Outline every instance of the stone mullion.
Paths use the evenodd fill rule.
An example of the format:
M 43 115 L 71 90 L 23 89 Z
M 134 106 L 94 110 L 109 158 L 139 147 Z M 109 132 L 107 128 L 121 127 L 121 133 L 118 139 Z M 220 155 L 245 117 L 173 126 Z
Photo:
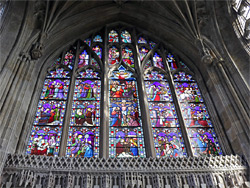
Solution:
M 104 43 L 103 50 L 104 57 L 103 58 L 103 68 L 101 76 L 101 89 L 100 114 L 101 119 L 100 122 L 100 134 L 99 141 L 100 139 L 99 150 L 100 154 L 98 155 L 101 157 L 108 158 L 109 156 L 109 82 L 108 75 L 109 71 L 108 56 L 108 42 L 107 37 L 108 39 L 107 27 L 105 27 Z
M 169 73 L 168 77 L 168 81 L 172 97 L 175 108 L 177 115 L 178 120 L 179 122 L 182 135 L 182 137 L 184 141 L 185 146 L 188 156 L 193 156 L 193 153 L 190 141 L 188 137 L 188 134 L 186 126 L 184 120 L 180 105 L 181 105 L 177 97 L 177 93 L 175 88 L 174 83 L 173 77 L 170 70 L 168 63 L 166 63 L 167 61 L 165 54 L 163 49 L 161 49 L 163 56 L 164 57 L 162 57 L 166 67 L 167 67 L 167 72 Z
M 138 75 L 137 79 L 138 95 L 140 96 L 138 96 L 140 104 L 142 126 L 143 130 L 144 141 L 146 153 L 147 158 L 148 157 L 156 157 L 156 153 L 154 145 L 154 139 L 152 131 L 152 127 L 150 119 L 149 107 L 146 93 L 144 79 L 144 74 L 141 62 L 139 56 L 137 56 L 139 53 L 139 48 L 137 42 L 137 38 L 135 30 L 133 30 L 132 36 L 134 40 L 134 45 L 136 48 L 136 53 L 134 53 L 135 64 L 135 68 Z
M 78 62 L 80 50 L 80 42 L 78 41 L 77 45 L 77 49 L 75 55 L 74 67 L 72 71 L 71 77 L 70 84 L 68 91 L 68 94 L 66 103 L 67 103 L 65 111 L 63 127 L 61 139 L 60 146 L 59 156 L 65 156 L 66 152 L 67 143 L 69 128 L 70 123 L 72 106 L 73 100 L 75 83 L 76 75 L 76 71 L 78 67 Z M 61 62 L 63 61 L 65 55 L 65 51 L 63 54 L 63 56 Z

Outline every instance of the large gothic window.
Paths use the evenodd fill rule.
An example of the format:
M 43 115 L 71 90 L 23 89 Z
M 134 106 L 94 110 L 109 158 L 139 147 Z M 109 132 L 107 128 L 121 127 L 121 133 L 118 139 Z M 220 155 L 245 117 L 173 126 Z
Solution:
M 147 36 L 139 34 L 132 28 L 108 28 L 103 32 L 99 32 L 78 41 L 49 67 L 44 83 L 27 146 L 26 153 L 30 155 L 64 156 L 71 157 L 103 157 L 106 152 L 106 157 L 180 157 L 208 155 L 209 156 L 222 155 L 222 151 L 218 142 L 212 121 L 210 117 L 194 74 L 177 55 L 170 52 L 163 44 L 154 42 Z

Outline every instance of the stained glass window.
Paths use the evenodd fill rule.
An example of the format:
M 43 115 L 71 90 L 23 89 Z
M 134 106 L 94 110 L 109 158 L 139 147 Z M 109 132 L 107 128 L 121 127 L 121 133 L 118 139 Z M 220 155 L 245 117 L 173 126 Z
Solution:
M 110 65 L 114 65 L 118 63 L 119 63 L 119 55 L 120 57 L 119 53 L 119 49 L 118 51 L 117 47 L 113 46 L 110 48 L 109 49 L 109 65 L 112 66 Z
M 70 80 L 70 69 L 73 69 L 74 62 L 74 58 L 73 51 L 66 52 L 66 54 L 62 62 L 61 66 L 51 70 L 48 74 L 45 80 L 42 92 L 37 109 L 37 110 L 27 148 L 27 154 L 36 155 L 58 156 L 60 148 L 61 137 L 64 124 L 64 119 L 69 88 Z M 67 66 L 66 69 L 63 67 Z
M 210 117 L 208 113 L 196 81 L 192 77 L 191 75 L 184 72 L 180 72 L 174 75 L 174 79 L 177 96 L 179 101 L 185 124 L 187 128 L 189 138 L 192 146 L 193 152 L 195 156 L 208 155 L 208 156 L 215 155 L 221 155 L 222 152 L 217 139 Z
M 123 31 L 122 31 L 121 35 L 121 39 L 123 43 L 131 43 L 131 37 L 130 33 L 126 30 L 125 30 Z
M 66 156 L 71 157 L 98 157 L 99 153 L 99 143 L 100 109 L 100 102 L 101 84 L 99 74 L 91 69 L 87 69 L 86 71 L 80 72 L 75 82 L 75 88 L 73 100 L 71 116 L 67 146 Z
M 152 71 L 151 74 L 147 74 L 145 77 L 145 84 L 149 106 L 152 129 L 157 157 L 182 157 L 187 155 L 181 132 L 179 123 L 172 97 L 169 85 L 163 74 L 160 74 L 156 71 Z
M 154 66 L 159 68 L 164 69 L 164 66 L 162 58 L 156 51 L 153 57 L 153 62 Z
M 147 44 L 147 42 L 145 38 L 143 37 L 139 37 L 138 42 L 140 44 Z
M 78 68 L 85 67 L 83 66 L 89 65 L 89 56 L 86 50 L 84 50 L 79 56 Z
M 127 65 L 133 68 L 134 68 L 134 60 L 133 53 L 132 49 L 128 48 L 130 47 L 126 47 L 122 49 L 122 54 L 123 62 Z
M 144 58 L 145 58 L 149 51 L 147 48 L 143 47 L 142 46 L 139 50 L 140 59 L 142 62 Z
M 103 42 L 102 37 L 100 35 L 96 35 L 93 40 L 93 42 Z
M 177 69 L 177 63 L 173 55 L 169 53 L 167 56 L 167 61 L 169 65 L 170 69 L 170 70 L 174 70 Z
M 141 118 L 138 95 L 136 79 L 132 76 L 132 72 L 128 71 L 121 65 L 118 70 L 119 71 L 114 71 L 110 80 L 110 90 L 109 94 L 110 98 L 110 112 L 109 151 L 110 149 L 109 156 L 112 157 L 145 157 L 145 153 L 143 131 L 141 125 Z
M 111 30 L 109 34 L 109 42 L 119 42 L 118 35 L 118 34 L 115 30 Z
M 97 54 L 97 55 L 101 60 L 102 58 L 102 48 L 98 45 L 97 45 L 91 49 Z
M 84 40 L 79 40 L 77 45 L 69 50 L 56 60 L 48 70 L 39 100 L 26 151 L 27 154 L 36 155 L 59 156 L 76 157 L 142 157 L 150 156 L 163 157 L 187 157 L 188 155 L 201 156 L 221 155 L 222 151 L 207 109 L 200 91 L 191 71 L 177 56 L 170 53 L 162 44 L 154 42 L 146 36 L 139 35 L 136 45 L 132 43 L 133 36 L 126 29 L 111 28 L 109 33 L 100 33 L 90 36 Z M 145 139 L 155 147 L 153 151 L 144 143 Z M 100 140 L 107 142 L 108 148 L 101 147 Z M 107 36 L 108 46 L 103 44 L 104 39 L 100 36 Z M 142 74 L 144 78 L 143 83 L 136 85 Z M 142 119 L 141 114 L 149 114 L 149 116 Z M 107 70 L 107 74 L 103 74 L 102 70 Z M 108 121 L 101 114 L 107 115 Z M 102 83 L 102 80 L 110 80 L 107 82 Z M 103 131 L 103 126 L 108 131 Z M 142 63 L 137 66 L 138 61 Z

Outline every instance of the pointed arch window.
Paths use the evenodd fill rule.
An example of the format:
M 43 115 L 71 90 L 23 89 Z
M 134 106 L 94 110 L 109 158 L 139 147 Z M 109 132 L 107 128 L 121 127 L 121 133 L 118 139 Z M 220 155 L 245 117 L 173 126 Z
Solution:
M 163 44 L 158 43 L 130 28 L 115 28 L 106 28 L 105 32 L 99 32 L 80 40 L 50 67 L 46 76 L 26 150 L 26 154 L 35 155 L 62 156 L 73 157 L 181 157 L 208 155 L 206 156 L 223 155 L 213 124 L 193 73 L 179 57 L 165 48 Z

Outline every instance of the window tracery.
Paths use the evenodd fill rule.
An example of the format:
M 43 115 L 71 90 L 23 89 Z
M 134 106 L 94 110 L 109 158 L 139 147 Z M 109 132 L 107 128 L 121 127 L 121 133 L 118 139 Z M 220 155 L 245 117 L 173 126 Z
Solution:
M 197 84 L 188 67 L 173 54 L 166 50 L 162 44 L 156 43 L 145 36 L 138 34 L 138 41 L 130 29 L 113 28 L 106 34 L 98 33 L 81 41 L 64 55 L 63 58 L 58 58 L 50 69 L 44 83 L 44 87 L 41 96 L 26 153 L 33 155 L 65 155 L 69 157 L 100 157 L 100 151 L 107 150 L 109 157 L 144 157 L 148 156 L 163 157 L 181 157 L 207 155 L 222 155 L 222 151 L 219 145 L 213 126 Z M 144 125 L 142 119 L 142 112 L 149 112 L 149 121 Z M 148 154 L 146 138 L 153 144 L 155 150 Z M 102 108 L 109 119 L 108 124 L 102 121 L 101 112 Z M 101 147 L 100 142 L 101 138 L 108 141 L 108 148 Z M 103 90 L 104 78 L 108 80 L 107 90 Z M 139 75 L 143 75 L 143 84 L 138 84 Z M 104 126 L 108 126 L 107 133 L 100 134 Z M 108 101 L 108 109 L 102 106 L 104 100 Z M 145 126 L 149 126 L 150 134 L 144 131 Z M 103 67 L 108 70 L 109 74 L 104 74 Z M 139 102 L 145 99 L 141 96 L 146 96 L 145 102 Z M 59 151 L 64 148 L 64 153 Z M 102 93 L 107 98 L 102 97 Z

